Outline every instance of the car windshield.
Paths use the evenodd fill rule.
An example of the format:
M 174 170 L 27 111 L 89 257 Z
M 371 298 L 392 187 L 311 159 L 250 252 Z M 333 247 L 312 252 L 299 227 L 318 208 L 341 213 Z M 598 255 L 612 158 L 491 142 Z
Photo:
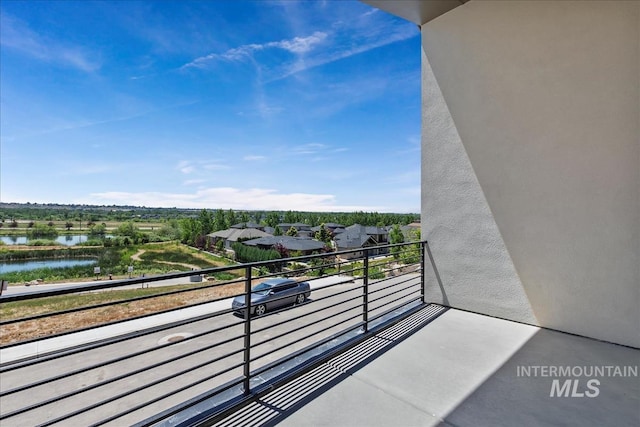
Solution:
M 266 283 L 262 283 L 257 285 L 252 289 L 252 293 L 258 294 L 261 295 L 267 295 L 270 290 L 272 289 L 272 285 Z

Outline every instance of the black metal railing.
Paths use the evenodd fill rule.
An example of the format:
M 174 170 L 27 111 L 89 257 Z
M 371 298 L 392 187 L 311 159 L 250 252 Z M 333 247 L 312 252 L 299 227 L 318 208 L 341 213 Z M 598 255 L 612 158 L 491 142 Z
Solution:
M 52 290 L 36 290 L 29 293 L 3 295 L 0 299 L 2 307 L 17 306 L 27 312 L 32 304 L 64 296 L 82 299 L 96 293 L 135 287 L 134 297 L 114 297 L 112 301 L 88 304 L 56 311 L 1 319 L 0 372 L 0 425 L 124 425 L 198 424 L 194 420 L 209 420 L 299 373 L 327 355 L 351 346 L 372 331 L 424 306 L 426 241 L 378 246 L 366 250 L 346 251 L 123 280 L 110 280 Z M 254 285 L 269 277 L 289 277 L 311 284 L 311 298 L 303 303 L 269 311 L 261 316 L 251 316 L 251 291 Z M 10 341 L 6 336 L 28 330 L 46 331 L 46 336 L 28 336 Z M 190 281 L 193 276 L 208 278 L 221 273 L 236 277 L 228 280 Z M 239 313 L 231 307 L 230 298 L 242 298 L 246 309 Z M 73 327 L 81 319 L 82 327 Z

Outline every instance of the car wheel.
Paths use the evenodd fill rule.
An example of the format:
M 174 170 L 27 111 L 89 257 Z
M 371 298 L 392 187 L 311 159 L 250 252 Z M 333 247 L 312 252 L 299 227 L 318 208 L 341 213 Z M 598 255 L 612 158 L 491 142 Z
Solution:
M 296 298 L 296 304 L 303 304 L 305 302 L 306 298 L 304 294 L 298 294 Z
M 255 315 L 258 316 L 264 315 L 266 312 L 266 306 L 262 304 L 261 304 L 257 306 L 256 305 L 254 312 Z

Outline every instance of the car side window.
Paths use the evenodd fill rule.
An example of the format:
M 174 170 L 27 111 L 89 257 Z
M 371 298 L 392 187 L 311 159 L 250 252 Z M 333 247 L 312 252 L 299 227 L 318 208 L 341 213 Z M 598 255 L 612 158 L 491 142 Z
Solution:
M 276 288 L 275 292 L 281 292 L 295 288 L 297 285 L 297 283 L 285 283 L 287 284 L 280 285 L 280 286 Z

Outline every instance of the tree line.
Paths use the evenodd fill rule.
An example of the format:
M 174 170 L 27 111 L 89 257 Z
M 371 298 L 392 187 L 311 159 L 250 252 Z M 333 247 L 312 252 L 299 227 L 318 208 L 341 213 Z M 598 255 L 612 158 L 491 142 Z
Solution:
M 20 204 L 0 203 L 0 221 L 4 222 L 32 220 L 37 221 L 89 221 L 95 223 L 109 221 L 121 222 L 128 221 L 166 221 L 185 218 L 202 219 L 202 211 L 209 212 L 215 221 L 214 228 L 218 227 L 217 231 L 242 222 L 252 222 L 273 227 L 280 223 L 304 223 L 314 227 L 324 223 L 337 223 L 347 226 L 357 223 L 368 226 L 400 224 L 404 225 L 419 219 L 420 215 L 416 213 L 401 214 L 393 213 L 363 212 L 319 212 L 287 211 L 245 211 L 213 209 L 150 208 L 146 207 L 39 204 L 28 203 Z

